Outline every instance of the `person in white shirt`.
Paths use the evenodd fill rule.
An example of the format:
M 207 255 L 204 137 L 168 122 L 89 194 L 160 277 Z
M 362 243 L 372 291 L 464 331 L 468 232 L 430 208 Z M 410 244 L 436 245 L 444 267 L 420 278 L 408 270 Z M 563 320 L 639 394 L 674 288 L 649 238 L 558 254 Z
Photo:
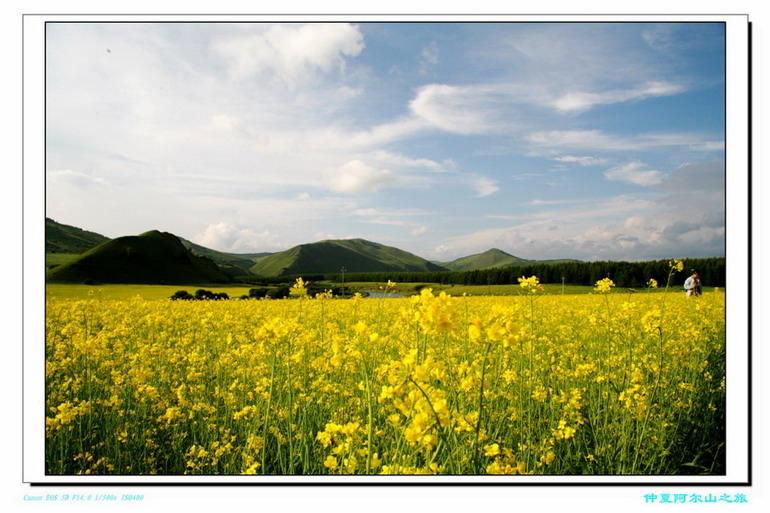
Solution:
M 686 297 L 701 295 L 701 285 L 699 276 L 696 270 L 692 270 L 692 275 L 688 277 L 684 284 L 684 288 L 686 292 Z

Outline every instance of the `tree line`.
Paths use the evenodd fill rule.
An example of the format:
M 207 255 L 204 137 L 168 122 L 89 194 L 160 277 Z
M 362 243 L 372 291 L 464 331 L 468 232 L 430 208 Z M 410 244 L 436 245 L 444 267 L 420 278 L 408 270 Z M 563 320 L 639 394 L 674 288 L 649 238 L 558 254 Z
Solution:
M 390 272 L 345 273 L 344 282 L 386 282 L 390 280 L 398 282 L 419 282 L 462 285 L 489 285 L 518 284 L 518 278 L 525 276 L 537 276 L 541 283 L 563 283 L 573 285 L 592 285 L 604 278 L 611 278 L 617 287 L 636 288 L 644 288 L 650 279 L 656 280 L 660 287 L 664 287 L 669 275 L 669 259 L 637 262 L 611 261 L 539 263 L 468 271 Z M 717 287 L 725 287 L 725 257 L 720 257 L 683 259 L 684 271 L 673 273 L 671 286 L 681 285 L 693 269 L 697 270 L 704 286 Z M 344 279 L 341 273 L 325 273 L 321 274 L 303 274 L 301 278 L 311 281 L 331 281 L 339 283 Z M 293 281 L 297 276 L 283 276 L 263 279 L 264 283 L 284 283 Z

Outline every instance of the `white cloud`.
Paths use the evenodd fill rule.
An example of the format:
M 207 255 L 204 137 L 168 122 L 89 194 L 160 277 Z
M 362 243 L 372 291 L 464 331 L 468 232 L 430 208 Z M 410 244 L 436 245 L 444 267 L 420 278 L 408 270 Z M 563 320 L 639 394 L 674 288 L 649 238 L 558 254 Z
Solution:
M 660 184 L 665 179 L 665 175 L 662 171 L 645 169 L 645 164 L 635 161 L 623 165 L 612 168 L 604 172 L 604 175 L 607 179 L 615 181 L 622 181 L 643 186 L 648 187 Z
M 61 183 L 70 185 L 80 189 L 87 189 L 96 186 L 104 187 L 110 185 L 109 182 L 100 177 L 96 177 L 84 172 L 68 169 L 63 169 L 61 170 L 55 170 L 48 172 L 48 180 L 53 183 Z
M 422 158 L 414 158 L 401 154 L 385 150 L 377 150 L 369 154 L 370 158 L 386 165 L 412 168 L 425 169 L 432 171 L 442 171 L 446 165 L 430 159 Z
M 239 117 L 220 113 L 222 114 L 217 114 L 211 117 L 210 121 L 210 125 L 213 130 L 221 132 L 225 134 L 231 134 L 233 133 L 238 134 L 244 132 L 244 122 Z
M 436 41 L 432 41 L 423 47 L 419 56 L 418 55 L 419 70 L 420 74 L 425 75 L 439 62 L 439 49 Z
M 422 120 L 412 117 L 406 117 L 373 126 L 372 128 L 359 130 L 348 130 L 333 126 L 320 130 L 316 130 L 308 135 L 308 143 L 315 149 L 330 149 L 351 151 L 364 150 L 390 143 L 407 139 L 429 128 L 429 124 Z
M 667 191 L 689 193 L 696 191 L 701 191 L 714 192 L 724 194 L 725 188 L 725 165 L 723 161 L 712 161 L 710 162 L 691 162 L 681 166 L 672 172 L 667 176 L 665 181 L 660 184 L 661 189 Z
M 499 188 L 496 181 L 487 177 L 481 176 L 476 176 L 471 178 L 471 186 L 475 189 L 476 193 L 476 197 L 483 197 L 491 195 L 499 191 Z
M 367 216 L 402 217 L 409 217 L 431 215 L 435 215 L 435 212 L 427 211 L 422 209 L 416 208 L 384 209 L 380 208 L 360 208 L 353 211 L 353 215 L 366 217 Z
M 225 60 L 229 76 L 236 80 L 243 80 L 267 73 L 292 88 L 300 86 L 305 81 L 312 81 L 320 74 L 327 74 L 335 69 L 343 70 L 345 66 L 345 58 L 359 55 L 364 47 L 363 35 L 356 25 L 337 23 L 318 23 L 305 25 L 272 25 L 265 31 L 257 33 L 222 37 L 213 43 L 214 51 Z
M 456 86 L 441 84 L 430 84 L 419 89 L 417 95 L 409 104 L 411 112 L 419 119 L 433 126 L 446 131 L 466 135 L 487 133 L 499 130 L 509 123 L 500 120 L 500 108 L 509 102 L 498 87 L 482 86 Z
M 559 205 L 570 204 L 578 202 L 578 200 L 549 200 L 535 199 L 526 203 L 529 205 L 536 206 L 542 206 Z
M 607 159 L 598 157 L 590 156 L 581 156 L 566 155 L 562 156 L 555 157 L 552 159 L 561 162 L 576 163 L 582 166 L 594 166 L 605 165 L 609 162 Z
M 377 169 L 366 164 L 359 160 L 352 160 L 337 168 L 326 170 L 324 174 L 325 185 L 332 191 L 347 194 L 362 194 L 373 193 L 382 187 L 393 183 L 395 179 L 392 173 L 387 169 Z
M 674 42 L 673 35 L 678 28 L 676 24 L 654 24 L 642 32 L 642 38 L 648 46 L 656 50 L 667 50 Z
M 621 89 L 598 92 L 570 92 L 563 95 L 552 102 L 552 106 L 560 113 L 578 113 L 586 111 L 598 105 L 604 105 L 632 101 L 636 101 L 651 97 L 668 96 L 681 93 L 685 89 L 680 85 L 663 81 L 652 81 L 629 89 Z
M 228 252 L 247 252 L 284 249 L 279 241 L 277 236 L 269 230 L 257 231 L 245 228 L 241 228 L 226 222 L 208 224 L 202 232 L 195 235 L 191 240 L 195 243 L 208 248 Z
M 607 151 L 649 150 L 654 149 L 677 147 L 683 147 L 697 152 L 705 145 L 715 148 L 719 148 L 720 142 L 709 140 L 706 136 L 696 133 L 647 133 L 625 136 L 610 134 L 595 129 L 593 130 L 557 130 L 533 132 L 525 136 L 525 140 L 541 150 L 557 151 L 555 150 Z

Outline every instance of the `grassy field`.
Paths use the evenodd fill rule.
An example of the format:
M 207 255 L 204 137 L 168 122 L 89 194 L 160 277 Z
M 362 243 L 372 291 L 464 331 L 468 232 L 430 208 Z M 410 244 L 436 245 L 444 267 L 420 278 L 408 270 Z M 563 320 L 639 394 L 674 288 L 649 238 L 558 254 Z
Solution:
M 154 300 L 167 299 L 176 292 L 180 290 L 186 290 L 193 295 L 197 289 L 205 289 L 214 292 L 226 292 L 230 298 L 235 298 L 249 294 L 250 285 L 229 286 L 213 285 L 118 285 L 112 284 L 96 285 L 48 283 L 46 287 L 46 297 L 52 299 L 97 299 L 124 300 L 138 297 L 144 300 Z
M 93 297 L 108 299 L 130 299 L 136 297 L 146 300 L 166 299 L 179 290 L 186 290 L 193 295 L 197 290 L 202 288 L 214 292 L 226 292 L 231 299 L 249 294 L 249 289 L 257 287 L 253 285 L 119 285 L 111 284 L 95 285 L 48 283 L 46 287 L 46 296 L 51 298 L 68 299 L 86 299 Z M 431 288 L 436 295 L 442 292 L 456 297 L 465 294 L 475 296 L 522 296 L 522 289 L 517 285 L 487 285 L 469 286 L 457 285 L 453 286 L 430 283 L 414 282 L 416 283 L 398 283 L 392 291 L 405 295 L 417 295 L 422 288 Z M 561 284 L 544 284 L 545 293 L 549 295 L 560 295 L 589 294 L 594 292 L 593 286 L 565 285 L 563 289 Z M 385 283 L 351 282 L 345 284 L 345 295 L 349 296 L 356 292 L 363 293 L 367 291 L 384 289 Z M 634 295 L 652 293 L 660 293 L 664 289 L 630 289 L 618 288 L 612 290 L 612 294 Z M 341 283 L 323 282 L 320 285 L 339 288 Z M 669 293 L 682 293 L 680 287 L 671 287 Z M 713 288 L 705 287 L 704 292 L 713 292 Z
M 520 296 L 453 297 L 424 290 L 412 298 L 357 300 L 300 297 L 265 301 L 161 301 L 136 297 L 166 297 L 178 288 L 107 287 L 81 300 L 72 300 L 75 289 L 53 286 L 46 303 L 46 472 L 50 474 L 304 474 L 520 474 L 603 475 L 716 474 L 724 472 L 724 293 L 686 299 L 683 294 L 544 294 L 533 287 Z M 118 292 L 130 299 L 112 299 Z

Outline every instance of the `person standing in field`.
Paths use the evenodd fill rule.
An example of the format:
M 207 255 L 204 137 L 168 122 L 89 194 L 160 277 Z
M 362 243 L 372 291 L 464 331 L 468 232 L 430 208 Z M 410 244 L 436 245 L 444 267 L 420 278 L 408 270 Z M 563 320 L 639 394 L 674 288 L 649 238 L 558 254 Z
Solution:
M 698 272 L 696 270 L 692 270 L 692 274 L 687 279 L 684 284 L 685 291 L 687 297 L 701 295 L 701 284 Z

